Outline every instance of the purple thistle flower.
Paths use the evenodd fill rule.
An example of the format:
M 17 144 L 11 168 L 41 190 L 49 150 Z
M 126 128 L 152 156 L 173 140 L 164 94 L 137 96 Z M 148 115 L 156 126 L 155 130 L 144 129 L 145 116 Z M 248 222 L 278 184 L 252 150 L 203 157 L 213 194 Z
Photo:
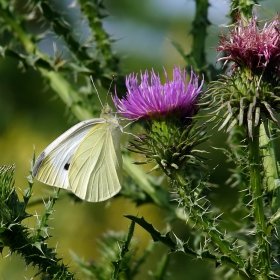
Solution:
M 235 28 L 231 30 L 228 36 L 222 34 L 220 44 L 217 48 L 218 53 L 224 51 L 228 56 L 220 58 L 216 61 L 225 61 L 225 65 L 228 61 L 232 61 L 236 63 L 231 69 L 234 69 L 239 66 L 246 66 L 253 70 L 257 68 L 262 69 L 269 67 L 274 67 L 275 71 L 279 73 L 280 51 L 279 20 L 279 15 L 277 15 L 271 23 L 264 25 L 263 29 L 259 29 L 257 22 L 257 17 L 254 13 L 250 20 L 245 19 L 240 17 Z
M 175 66 L 173 70 L 173 80 L 170 82 L 168 76 L 164 68 L 164 71 L 166 80 L 166 84 L 161 84 L 160 78 L 152 69 L 150 77 L 147 69 L 144 74 L 140 73 L 141 83 L 138 82 L 138 74 L 132 73 L 126 77 L 126 86 L 128 91 L 126 97 L 120 100 L 115 93 L 113 100 L 118 111 L 122 116 L 133 119 L 147 118 L 145 119 L 160 117 L 175 113 L 182 117 L 190 117 L 194 115 L 197 110 L 197 97 L 200 92 L 203 85 L 203 80 L 199 86 L 198 81 L 198 77 L 192 70 L 191 73 L 190 80 L 187 84 L 186 77 L 187 79 L 187 73 L 185 69 L 183 71 L 178 67 Z

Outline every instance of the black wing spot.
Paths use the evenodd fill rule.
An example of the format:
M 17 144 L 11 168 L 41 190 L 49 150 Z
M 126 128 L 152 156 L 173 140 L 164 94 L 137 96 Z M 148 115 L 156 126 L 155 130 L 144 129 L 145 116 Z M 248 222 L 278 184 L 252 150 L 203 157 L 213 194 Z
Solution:
M 69 169 L 70 165 L 70 163 L 66 163 L 64 166 L 64 169 L 67 170 Z

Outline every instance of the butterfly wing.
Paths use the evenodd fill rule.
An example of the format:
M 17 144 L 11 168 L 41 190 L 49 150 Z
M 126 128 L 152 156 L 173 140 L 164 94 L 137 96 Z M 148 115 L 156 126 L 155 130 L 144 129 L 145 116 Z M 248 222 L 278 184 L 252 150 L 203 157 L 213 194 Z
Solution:
M 32 174 L 35 177 L 40 181 L 49 185 L 62 188 L 69 189 L 69 182 L 68 177 L 69 171 L 69 167 L 73 157 L 78 147 L 85 137 L 94 126 L 104 121 L 104 119 L 93 119 L 81 122 L 77 124 L 68 130 L 59 137 L 48 146 L 39 156 L 35 163 Z
M 103 201 L 113 196 L 121 189 L 122 177 L 122 158 L 120 146 L 120 134 L 121 132 L 119 124 L 115 121 L 106 120 L 102 123 L 95 125 L 88 133 L 80 144 L 76 151 L 71 163 L 69 173 L 69 179 L 70 189 L 79 197 L 88 201 L 93 202 Z

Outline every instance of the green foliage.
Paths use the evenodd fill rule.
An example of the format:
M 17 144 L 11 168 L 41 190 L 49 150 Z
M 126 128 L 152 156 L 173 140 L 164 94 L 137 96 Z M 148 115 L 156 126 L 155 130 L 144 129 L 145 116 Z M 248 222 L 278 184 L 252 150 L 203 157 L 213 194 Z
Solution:
M 139 274 L 139 270 L 141 266 L 147 259 L 153 251 L 155 247 L 154 244 L 149 245 L 142 255 L 137 256 L 137 250 L 136 241 L 133 237 L 135 222 L 131 222 L 127 234 L 120 232 L 115 232 L 111 231 L 103 235 L 103 236 L 99 241 L 99 250 L 102 257 L 100 262 L 91 261 L 87 263 L 73 252 L 72 251 L 72 256 L 81 269 L 83 273 L 91 279 L 105 280 L 108 279 L 117 280 L 115 279 L 127 280 L 132 279 Z
M 113 55 L 110 47 L 113 42 L 102 28 L 102 26 L 93 22 L 101 22 L 104 15 L 100 12 L 103 8 L 102 4 L 98 1 L 81 1 L 81 7 L 82 11 L 89 12 L 88 17 L 95 16 L 89 20 L 90 26 L 95 28 L 92 33 L 93 38 L 89 38 L 89 42 L 97 42 L 94 54 L 91 51 L 90 45 L 82 44 L 75 39 L 71 25 L 64 17 L 56 12 L 55 9 L 49 1 L 34 1 L 29 1 L 22 14 L 18 13 L 16 5 L 18 2 L 2 1 L 0 7 L 0 11 L 2 30 L 15 38 L 3 47 L 1 47 L 1 53 L 3 57 L 8 56 L 15 58 L 20 62 L 22 67 L 33 67 L 39 71 L 46 80 L 48 84 L 59 96 L 66 104 L 76 116 L 80 120 L 91 118 L 96 110 L 93 105 L 92 87 L 88 87 L 74 88 L 72 84 L 66 79 L 66 74 L 76 78 L 84 76 L 94 75 L 95 82 L 101 84 L 106 90 L 109 88 L 113 75 L 116 76 L 114 80 L 121 92 L 125 92 L 124 87 L 123 78 L 118 67 L 118 59 Z M 34 20 L 34 13 L 36 14 L 35 18 L 40 24 L 44 23 L 49 28 L 49 32 L 54 32 L 58 38 L 62 38 L 71 57 L 71 62 L 68 63 L 67 59 L 61 54 L 55 53 L 54 58 L 40 51 L 38 44 L 43 40 L 45 35 L 38 36 L 34 34 L 30 34 L 26 27 L 26 21 Z M 21 48 L 16 47 L 21 43 Z M 43 34 L 47 34 L 46 30 Z
M 61 263 L 61 259 L 56 256 L 55 248 L 48 247 L 47 242 L 48 238 L 50 237 L 48 233 L 49 227 L 47 223 L 49 218 L 53 211 L 53 207 L 57 199 L 57 190 L 45 205 L 45 209 L 41 216 L 37 216 L 37 227 L 33 230 L 29 228 L 24 224 L 24 220 L 32 216 L 26 212 L 26 208 L 31 195 L 33 180 L 31 176 L 28 177 L 29 187 L 23 194 L 23 201 L 20 200 L 15 190 L 13 177 L 14 175 L 14 166 L 3 166 L 0 171 L 1 213 L 1 231 L 0 235 L 1 245 L 1 253 L 4 247 L 8 247 L 10 250 L 10 254 L 20 254 L 24 259 L 27 265 L 31 265 L 38 268 L 38 274 L 41 274 L 41 279 L 74 279 L 74 273 L 70 272 L 67 265 Z
M 85 261 L 73 251 L 72 256 L 81 271 L 90 279 L 130 280 L 139 277 L 141 268 L 149 259 L 157 244 L 164 244 L 166 248 L 150 276 L 158 280 L 168 279 L 168 272 L 173 254 L 178 253 L 197 259 L 207 260 L 217 267 L 223 267 L 223 279 L 234 279 L 234 274 L 246 279 L 279 279 L 279 228 L 279 185 L 278 166 L 272 139 L 264 138 L 259 144 L 259 136 L 277 137 L 269 122 L 278 123 L 277 110 L 279 105 L 278 84 L 273 83 L 275 76 L 265 85 L 256 77 L 252 80 L 242 77 L 238 80 L 235 75 L 229 76 L 223 75 L 219 80 L 209 86 L 205 106 L 211 109 L 209 122 L 217 120 L 220 130 L 224 129 L 231 134 L 228 149 L 217 147 L 215 151 L 223 152 L 234 164 L 232 175 L 228 181 L 241 192 L 233 211 L 239 218 L 229 230 L 223 223 L 222 210 L 211 203 L 210 177 L 214 171 L 202 166 L 204 151 L 198 146 L 210 137 L 206 132 L 206 126 L 182 122 L 178 123 L 154 122 L 147 132 L 147 136 L 134 139 L 129 150 L 146 155 L 146 159 L 141 163 L 126 152 L 123 153 L 125 180 L 122 191 L 117 195 L 127 198 L 136 206 L 151 204 L 162 210 L 165 216 L 165 233 L 161 233 L 147 218 L 126 214 L 131 223 L 126 234 L 113 232 L 105 234 L 99 244 L 101 261 Z M 107 92 L 113 77 L 119 92 L 126 92 L 124 77 L 120 65 L 120 59 L 112 50 L 113 40 L 103 27 L 103 21 L 107 14 L 104 3 L 98 0 L 79 0 L 77 4 L 90 32 L 85 43 L 78 39 L 73 29 L 71 19 L 56 9 L 56 1 L 29 0 L 23 8 L 18 1 L 0 0 L 0 31 L 2 36 L 0 54 L 3 58 L 9 57 L 19 62 L 21 69 L 34 68 L 45 79 L 46 83 L 62 100 L 73 116 L 81 120 L 92 118 L 97 111 L 93 101 L 94 95 L 88 76 L 92 74 L 97 85 Z M 65 264 L 64 259 L 57 256 L 56 249 L 49 246 L 50 232 L 49 221 L 53 214 L 59 191 L 55 190 L 50 198 L 42 202 L 44 209 L 40 215 L 32 216 L 26 208 L 35 204 L 32 195 L 33 179 L 30 174 L 27 179 L 29 187 L 23 192 L 21 201 L 14 187 L 14 166 L 2 166 L 0 172 L 0 252 L 8 248 L 11 254 L 19 254 L 27 264 L 37 268 L 36 276 L 42 279 L 74 279 L 79 277 Z M 210 23 L 208 19 L 209 0 L 197 0 L 195 17 L 192 23 L 193 48 L 188 55 L 178 43 L 173 43 L 190 68 L 204 76 L 207 83 L 215 79 L 220 69 L 216 70 L 207 61 L 205 53 L 205 41 Z M 49 32 L 63 43 L 66 53 L 58 53 L 56 44 L 53 56 L 43 53 L 39 45 Z M 135 225 L 141 226 L 152 238 L 152 243 L 139 255 L 134 235 Z M 231 16 L 234 20 L 239 13 L 250 17 L 254 1 L 231 1 Z M 183 228 L 191 232 L 191 236 L 177 237 L 176 231 L 170 229 L 176 221 L 183 222 Z M 161 173 L 157 176 L 148 175 L 139 165 L 152 162 L 157 164 L 151 171 L 158 169 Z M 266 100 L 259 101 L 255 94 L 261 84 Z M 33 216 L 38 220 L 35 229 L 31 229 L 26 221 Z M 32 22 L 39 31 L 35 32 L 28 26 Z M 163 181 L 168 178 L 168 190 Z M 266 101 L 272 101 L 276 109 Z M 260 129 L 266 132 L 260 135 Z

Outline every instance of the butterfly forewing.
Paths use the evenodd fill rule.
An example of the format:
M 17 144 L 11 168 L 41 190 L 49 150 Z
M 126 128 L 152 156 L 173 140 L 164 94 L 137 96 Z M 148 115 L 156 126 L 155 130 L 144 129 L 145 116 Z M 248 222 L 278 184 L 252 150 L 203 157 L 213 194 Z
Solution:
M 71 163 L 69 173 L 69 179 L 70 189 L 79 197 L 88 201 L 94 202 L 106 200 L 116 194 L 121 189 L 122 177 L 122 159 L 120 145 L 120 127 L 117 121 L 112 116 L 112 120 L 107 120 L 102 123 L 98 124 L 91 129 L 80 144 L 76 151 Z
M 105 121 L 102 119 L 94 119 L 82 122 L 81 122 L 71 128 L 64 133 L 49 145 L 39 156 L 34 166 L 32 174 L 40 181 L 49 185 L 67 189 L 69 189 L 69 182 L 68 177 L 70 164 L 73 157 L 78 147 L 83 139 L 94 126 L 99 123 Z

